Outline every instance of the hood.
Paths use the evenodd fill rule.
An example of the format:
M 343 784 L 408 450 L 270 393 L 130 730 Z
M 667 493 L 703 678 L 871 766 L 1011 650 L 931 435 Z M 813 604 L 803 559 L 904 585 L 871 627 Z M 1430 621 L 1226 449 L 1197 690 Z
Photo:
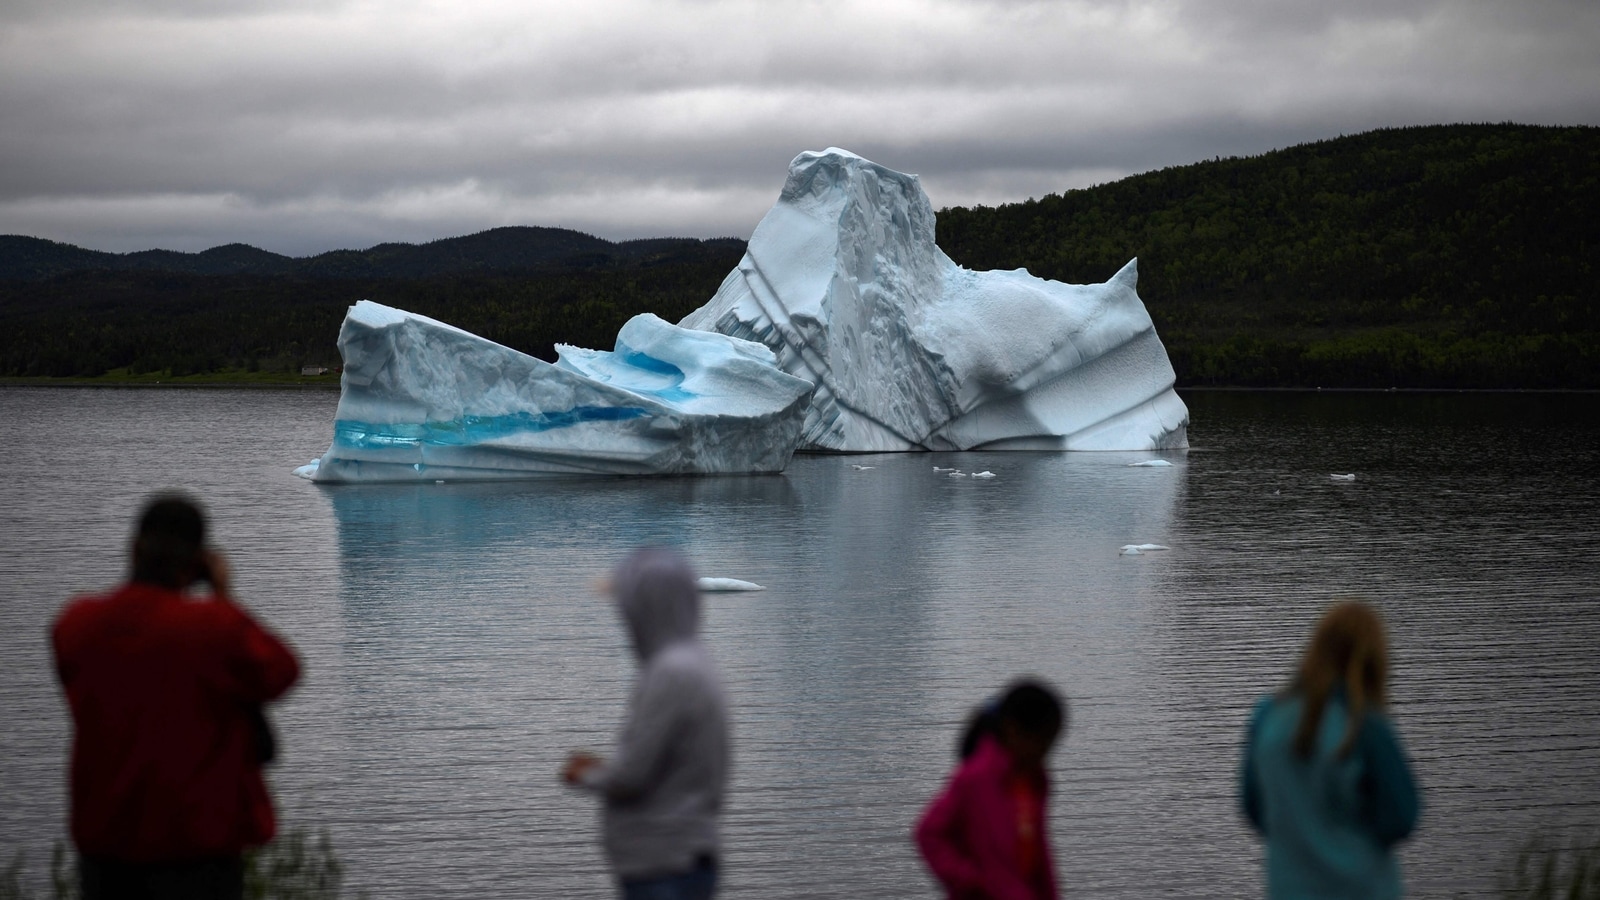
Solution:
M 614 598 L 640 660 L 648 660 L 663 647 L 680 641 L 694 639 L 699 628 L 700 600 L 696 576 L 685 559 L 674 551 L 656 548 L 637 550 L 622 562 L 613 575 L 611 584 Z

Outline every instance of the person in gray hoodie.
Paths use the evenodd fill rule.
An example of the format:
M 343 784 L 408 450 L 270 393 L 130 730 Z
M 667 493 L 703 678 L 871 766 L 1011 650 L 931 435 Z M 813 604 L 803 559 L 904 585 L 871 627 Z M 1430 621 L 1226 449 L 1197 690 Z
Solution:
M 594 791 L 604 800 L 604 846 L 626 900 L 699 900 L 715 893 L 720 842 L 718 826 L 730 761 L 726 703 L 716 666 L 698 635 L 701 603 L 696 577 L 683 557 L 666 549 L 642 549 L 631 554 L 614 573 L 610 587 L 641 667 L 614 756 L 608 761 L 580 751 L 570 755 L 562 775 L 566 783 Z

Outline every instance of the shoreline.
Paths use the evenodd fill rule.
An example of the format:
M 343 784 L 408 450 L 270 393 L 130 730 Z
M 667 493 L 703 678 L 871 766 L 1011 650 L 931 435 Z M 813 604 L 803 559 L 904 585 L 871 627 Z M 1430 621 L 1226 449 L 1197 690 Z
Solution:
M 342 385 L 336 376 L 302 376 L 297 379 L 271 380 L 235 380 L 207 379 L 203 376 L 188 376 L 182 379 L 145 380 L 36 377 L 0 377 L 0 388 L 22 387 L 29 388 L 200 389 L 323 390 L 340 390 Z M 1397 388 L 1202 385 L 1189 386 L 1180 385 L 1175 388 L 1179 393 L 1249 393 L 1254 392 L 1313 393 L 1436 394 L 1600 394 L 1600 388 L 1531 388 L 1509 387 L 1485 388 L 1413 387 Z
M 330 380 L 323 376 L 308 376 L 301 380 L 207 380 L 203 378 L 173 380 L 169 379 L 145 381 L 122 379 L 95 379 L 39 377 L 14 377 L 0 378 L 0 388 L 22 387 L 29 388 L 193 389 L 323 390 L 336 391 L 342 387 L 337 377 Z

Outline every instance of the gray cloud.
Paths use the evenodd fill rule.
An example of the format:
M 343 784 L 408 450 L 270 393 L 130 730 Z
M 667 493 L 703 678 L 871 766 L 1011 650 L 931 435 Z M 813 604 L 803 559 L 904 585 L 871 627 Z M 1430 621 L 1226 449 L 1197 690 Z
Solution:
M 748 234 L 777 193 L 790 157 L 834 144 L 923 177 L 935 205 L 1006 202 L 1213 156 L 1244 154 L 1384 126 L 1466 120 L 1600 125 L 1600 8 L 1585 0 L 1343 0 L 1338 4 L 1292 0 L 1143 0 L 1040 2 L 925 0 L 760 2 L 412 3 L 358 5 L 203 0 L 20 0 L 0 12 L 0 230 L 110 249 L 197 249 L 237 240 L 296 255 L 392 240 L 425 240 L 507 224 L 563 225 L 613 237 Z

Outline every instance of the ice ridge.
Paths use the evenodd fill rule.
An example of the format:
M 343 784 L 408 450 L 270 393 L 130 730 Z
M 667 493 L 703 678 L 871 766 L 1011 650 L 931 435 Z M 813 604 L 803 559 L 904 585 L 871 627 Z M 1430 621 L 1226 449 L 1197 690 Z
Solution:
M 796 156 L 778 201 L 755 229 L 743 259 L 708 303 L 679 322 L 686 328 L 738 337 L 768 347 L 783 370 L 816 385 L 800 436 L 800 449 L 850 452 L 991 449 L 1141 450 L 1186 448 L 1187 409 L 1173 390 L 1175 374 L 1137 290 L 1136 259 L 1102 285 L 1072 285 L 1033 277 L 1026 270 L 977 272 L 958 266 L 936 246 L 934 209 L 916 176 L 899 173 L 837 147 Z

